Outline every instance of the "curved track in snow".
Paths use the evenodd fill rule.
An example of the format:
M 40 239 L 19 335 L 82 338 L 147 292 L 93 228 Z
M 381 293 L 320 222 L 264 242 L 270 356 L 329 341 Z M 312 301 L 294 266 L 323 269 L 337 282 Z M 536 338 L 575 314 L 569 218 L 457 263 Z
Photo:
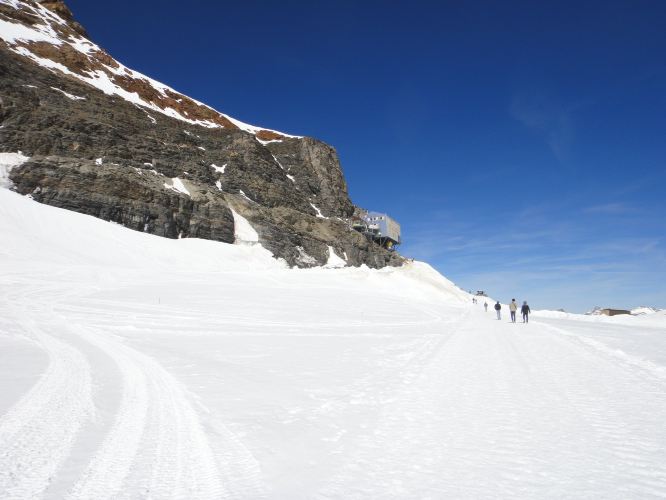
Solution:
M 76 484 L 69 498 L 75 499 L 98 498 L 115 498 L 122 492 L 125 479 L 131 474 L 138 476 L 132 482 L 134 490 L 130 497 L 138 493 L 157 498 L 224 498 L 229 496 L 223 486 L 212 451 L 196 415 L 180 385 L 154 360 L 100 333 L 81 331 L 83 337 L 113 359 L 122 375 L 122 393 L 121 402 L 112 428 L 86 470 L 83 479 Z
M 46 368 L 32 388 L 4 414 L 0 416 L 0 499 L 58 498 L 62 495 L 73 500 L 119 498 L 191 499 L 260 498 L 265 494 L 257 462 L 235 436 L 220 422 L 215 422 L 207 433 L 203 428 L 197 411 L 186 389 L 154 359 L 126 345 L 112 333 L 79 325 L 78 320 L 90 322 L 92 310 L 83 318 L 55 313 L 58 304 L 81 293 L 58 285 L 34 286 L 24 283 L 4 297 L 6 303 L 11 304 L 14 321 L 6 324 L 19 325 L 24 339 L 46 354 L 48 360 Z M 97 375 L 93 360 L 87 359 L 85 350 L 77 349 L 75 340 L 91 346 L 112 361 L 120 376 L 111 389 L 120 389 L 120 400 L 108 429 L 84 469 L 72 472 L 80 476 L 67 493 L 49 491 L 54 479 L 67 463 L 77 438 L 96 418 L 95 399 L 107 397 L 94 389 Z M 48 333 L 36 324 L 48 325 L 55 331 Z M 35 307 L 34 303 L 45 303 L 48 307 Z
M 0 498 L 39 498 L 46 489 L 58 468 L 69 455 L 73 443 L 82 426 L 89 420 L 93 412 L 91 381 L 91 369 L 85 357 L 75 348 L 39 329 L 36 325 L 24 323 L 25 335 L 48 355 L 48 367 L 33 388 L 5 414 L 0 417 Z

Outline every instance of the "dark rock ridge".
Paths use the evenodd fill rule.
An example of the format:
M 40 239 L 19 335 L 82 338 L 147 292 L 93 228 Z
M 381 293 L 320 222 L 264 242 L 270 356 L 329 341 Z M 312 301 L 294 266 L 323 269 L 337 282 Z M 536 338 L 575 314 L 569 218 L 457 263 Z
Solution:
M 402 258 L 377 246 L 349 228 L 347 220 L 354 212 L 335 150 L 319 140 L 292 136 L 243 124 L 119 65 L 110 56 L 90 42 L 84 53 L 73 49 L 71 44 L 0 37 L 0 152 L 21 152 L 31 159 L 9 173 L 15 190 L 38 201 L 112 221 L 132 229 L 171 238 L 195 237 L 227 242 L 234 242 L 234 219 L 232 210 L 246 218 L 258 233 L 261 245 L 293 266 L 306 267 L 327 263 L 330 247 L 350 265 L 377 267 L 402 264 Z M 35 1 L 0 4 L 0 20 L 44 30 L 47 23 L 60 39 L 79 45 L 86 33 L 61 1 L 44 1 L 52 20 Z M 113 81 L 115 93 L 106 93 L 85 80 L 95 73 L 105 78 L 123 77 Z M 43 63 L 45 59 L 63 65 L 54 69 Z

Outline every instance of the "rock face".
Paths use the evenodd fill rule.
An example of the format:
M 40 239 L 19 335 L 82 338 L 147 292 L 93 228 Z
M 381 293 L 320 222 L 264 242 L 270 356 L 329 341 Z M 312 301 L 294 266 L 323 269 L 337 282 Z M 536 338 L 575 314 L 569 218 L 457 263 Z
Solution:
M 244 124 L 119 64 L 108 54 L 85 38 L 86 34 L 62 1 L 0 1 L 0 152 L 21 152 L 31 159 L 9 173 L 15 190 L 38 201 L 113 221 L 132 229 L 171 238 L 195 237 L 227 242 L 234 242 L 234 221 L 232 210 L 246 218 L 258 233 L 262 245 L 293 266 L 305 267 L 327 263 L 330 247 L 350 265 L 368 264 L 371 268 L 402 264 L 399 254 L 386 251 L 349 228 L 347 220 L 354 212 L 335 150 L 319 140 L 293 136 Z

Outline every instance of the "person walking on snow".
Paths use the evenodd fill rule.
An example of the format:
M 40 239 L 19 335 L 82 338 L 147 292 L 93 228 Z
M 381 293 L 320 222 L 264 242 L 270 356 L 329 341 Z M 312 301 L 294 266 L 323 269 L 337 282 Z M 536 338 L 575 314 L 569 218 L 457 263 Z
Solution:
M 514 298 L 511 302 L 509 306 L 510 312 L 511 322 L 515 323 L 516 321 L 516 312 L 518 308 L 518 306 Z
M 488 309 L 488 304 L 485 300 L 484 303 L 484 307 L 486 313 Z
M 522 307 L 521 306 L 521 311 L 524 323 L 528 323 L 528 317 L 531 311 L 526 301 L 524 301 Z
M 494 307 L 494 308 L 496 311 L 498 320 L 501 320 L 501 306 L 499 301 L 497 301 L 497 302 Z

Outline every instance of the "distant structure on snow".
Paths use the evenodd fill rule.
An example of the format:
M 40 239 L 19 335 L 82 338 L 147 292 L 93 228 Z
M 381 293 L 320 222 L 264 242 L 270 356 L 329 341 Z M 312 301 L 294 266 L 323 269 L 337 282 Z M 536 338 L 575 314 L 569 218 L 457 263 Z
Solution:
M 630 315 L 631 311 L 627 310 L 617 309 L 606 308 L 598 310 L 597 314 L 609 316 L 622 315 Z

